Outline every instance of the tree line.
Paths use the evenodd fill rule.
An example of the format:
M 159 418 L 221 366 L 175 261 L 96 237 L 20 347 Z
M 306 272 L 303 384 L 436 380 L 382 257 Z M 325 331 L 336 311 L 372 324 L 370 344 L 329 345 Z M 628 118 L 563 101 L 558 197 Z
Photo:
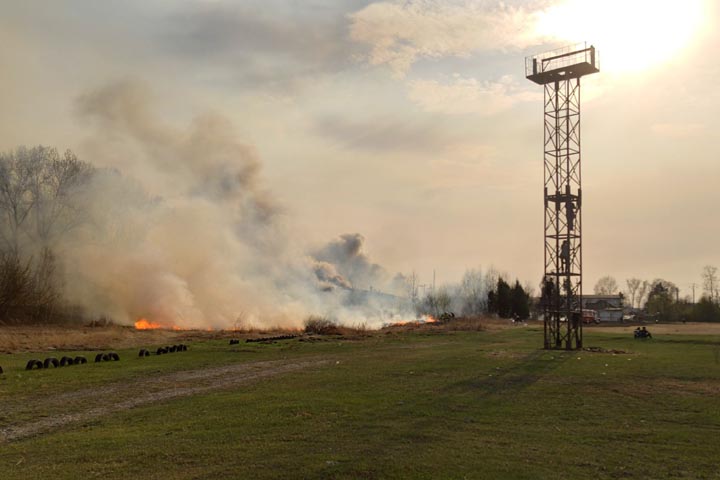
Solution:
M 615 279 L 609 275 L 599 279 L 594 288 L 595 294 L 603 295 L 622 294 L 627 307 L 662 321 L 720 322 L 720 283 L 718 279 L 718 269 L 711 265 L 706 265 L 701 272 L 702 288 L 698 299 L 688 296 L 680 297 L 680 291 L 675 283 L 660 278 L 650 281 L 633 278 L 627 279 L 625 292 L 621 291 Z
M 407 286 L 407 295 L 412 301 L 417 313 L 431 315 L 436 318 L 445 312 L 452 312 L 465 316 L 476 316 L 494 314 L 502 318 L 511 318 L 519 320 L 526 320 L 531 316 L 532 298 L 532 288 L 528 286 L 522 286 L 517 279 L 512 285 L 505 280 L 508 274 L 501 274 L 491 267 L 484 275 L 481 269 L 471 269 L 466 271 L 459 284 L 441 287 L 420 295 L 417 283 L 417 275 L 414 273 L 404 278 Z

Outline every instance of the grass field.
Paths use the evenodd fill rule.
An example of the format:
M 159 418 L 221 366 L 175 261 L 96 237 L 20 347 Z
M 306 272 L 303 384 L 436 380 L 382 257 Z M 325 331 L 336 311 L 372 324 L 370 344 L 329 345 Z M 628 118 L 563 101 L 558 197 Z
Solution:
M 533 326 L 468 332 L 427 329 L 373 334 L 351 338 L 326 337 L 229 346 L 226 339 L 197 339 L 187 352 L 138 359 L 136 348 L 119 350 L 121 361 L 28 372 L 23 370 L 26 360 L 48 356 L 29 352 L 0 355 L 5 374 L 0 376 L 0 479 L 102 479 L 299 478 L 381 479 L 389 478 L 560 479 L 603 478 L 720 478 L 720 334 L 685 334 L 681 329 L 657 334 L 652 341 L 634 341 L 626 331 L 586 329 L 585 344 L 627 353 L 561 352 L 538 350 L 543 332 Z

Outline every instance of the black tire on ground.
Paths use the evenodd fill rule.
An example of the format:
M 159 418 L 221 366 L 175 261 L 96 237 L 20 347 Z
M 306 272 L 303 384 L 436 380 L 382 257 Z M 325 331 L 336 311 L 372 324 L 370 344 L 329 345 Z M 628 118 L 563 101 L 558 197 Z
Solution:
M 145 349 L 141 349 L 138 356 L 141 357 L 141 358 L 149 355 L 149 352 Z
M 41 369 L 43 368 L 43 364 L 40 360 L 32 359 L 27 362 L 26 366 L 26 370 L 31 370 L 36 367 L 38 368 L 36 369 Z
M 175 345 L 167 347 L 168 352 L 173 353 L 177 351 L 177 346 Z
M 87 363 L 87 359 L 83 356 L 76 356 L 74 360 L 74 364 L 85 364 Z
M 183 344 L 181 345 L 181 349 L 183 352 L 188 350 L 188 349 L 187 345 Z
M 75 363 L 72 357 L 64 356 L 63 356 L 60 361 L 60 365 L 61 367 L 73 365 Z
M 119 361 L 120 359 L 119 355 L 115 352 L 110 352 L 107 354 L 110 360 L 115 361 Z
M 0 365 L 0 374 L 3 374 L 4 373 L 2 368 Z
M 110 361 L 111 359 L 111 357 L 109 353 L 106 353 L 102 355 L 102 360 L 105 361 Z
M 239 344 L 239 340 L 237 339 L 231 339 L 229 342 L 230 345 L 234 345 Z
M 51 365 L 55 368 L 59 367 L 59 362 L 56 358 L 52 357 L 47 357 L 49 358 L 46 358 L 43 364 L 43 367 L 47 369 Z
M 95 357 L 95 363 L 98 363 L 104 360 L 105 360 L 105 354 L 101 353 L 98 353 Z
M 161 355 L 167 353 L 167 352 L 164 348 L 160 347 L 156 350 L 156 354 L 159 355 Z

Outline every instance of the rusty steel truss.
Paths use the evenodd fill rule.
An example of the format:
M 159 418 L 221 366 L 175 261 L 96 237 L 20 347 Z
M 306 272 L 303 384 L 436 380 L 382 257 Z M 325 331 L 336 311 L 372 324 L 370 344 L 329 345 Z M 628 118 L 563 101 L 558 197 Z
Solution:
M 580 113 L 580 78 L 585 75 L 598 72 L 595 48 L 579 45 L 526 58 L 526 75 L 529 80 L 544 86 L 544 271 L 541 300 L 544 317 L 544 349 L 582 349 L 582 207 Z

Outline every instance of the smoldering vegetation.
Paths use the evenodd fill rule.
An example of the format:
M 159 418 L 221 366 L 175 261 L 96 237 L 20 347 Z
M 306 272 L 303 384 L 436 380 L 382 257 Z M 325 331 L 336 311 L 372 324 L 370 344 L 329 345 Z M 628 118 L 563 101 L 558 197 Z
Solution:
M 410 303 L 403 297 L 403 277 L 391 276 L 365 254 L 362 234 L 344 234 L 322 246 L 307 245 L 293 233 L 293 220 L 262 183 L 261 163 L 254 149 L 238 140 L 228 119 L 213 113 L 196 116 L 187 128 L 177 128 L 154 114 L 151 97 L 143 86 L 124 81 L 85 94 L 77 100 L 77 114 L 90 131 L 82 161 L 70 151 L 63 154 L 50 147 L 18 148 L 0 155 L 0 317 L 3 321 L 108 320 L 125 325 L 143 317 L 163 325 L 190 328 L 300 327 L 309 315 L 318 315 L 346 324 L 380 325 L 397 314 L 410 312 Z

